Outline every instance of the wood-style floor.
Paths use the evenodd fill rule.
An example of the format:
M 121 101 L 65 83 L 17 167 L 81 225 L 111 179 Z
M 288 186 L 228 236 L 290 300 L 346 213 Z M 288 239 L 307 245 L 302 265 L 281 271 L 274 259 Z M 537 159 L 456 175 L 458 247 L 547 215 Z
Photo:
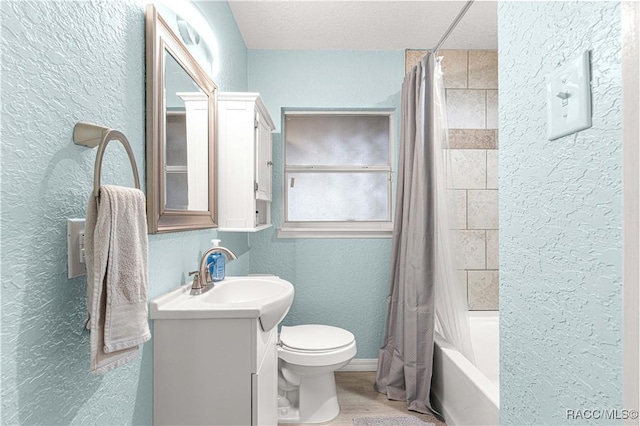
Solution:
M 387 416 L 391 417 L 404 416 L 414 416 L 428 423 L 433 423 L 437 426 L 447 426 L 433 415 L 424 415 L 406 410 L 406 401 L 389 401 L 386 396 L 374 390 L 375 372 L 335 372 L 338 399 L 340 406 L 340 414 L 332 421 L 324 424 L 335 426 L 352 426 L 354 417 L 364 417 Z M 307 425 L 296 425 L 288 424 L 288 426 L 309 426 Z

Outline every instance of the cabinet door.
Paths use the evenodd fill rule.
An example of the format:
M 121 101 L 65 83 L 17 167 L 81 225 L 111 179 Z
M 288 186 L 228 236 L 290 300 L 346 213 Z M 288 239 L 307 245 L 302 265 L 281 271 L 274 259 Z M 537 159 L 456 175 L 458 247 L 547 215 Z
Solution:
M 252 426 L 277 426 L 278 364 L 278 359 L 276 343 L 277 332 L 272 332 L 268 343 L 267 344 L 263 359 L 257 374 L 252 374 Z
M 272 140 L 271 129 L 265 120 L 263 120 L 259 112 L 256 112 L 256 135 L 255 140 L 256 148 L 256 199 L 260 200 L 271 201 L 272 191 Z

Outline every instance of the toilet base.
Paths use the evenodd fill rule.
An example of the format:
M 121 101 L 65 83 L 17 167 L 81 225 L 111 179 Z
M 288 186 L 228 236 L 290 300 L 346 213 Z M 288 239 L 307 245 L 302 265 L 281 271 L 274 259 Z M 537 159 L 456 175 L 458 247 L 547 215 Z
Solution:
M 295 406 L 283 407 L 278 408 L 278 423 L 324 423 L 332 420 L 338 415 L 340 410 L 337 398 L 334 375 L 333 371 L 323 374 L 311 376 L 302 376 L 300 379 L 300 385 L 298 389 L 300 403 L 298 407 Z

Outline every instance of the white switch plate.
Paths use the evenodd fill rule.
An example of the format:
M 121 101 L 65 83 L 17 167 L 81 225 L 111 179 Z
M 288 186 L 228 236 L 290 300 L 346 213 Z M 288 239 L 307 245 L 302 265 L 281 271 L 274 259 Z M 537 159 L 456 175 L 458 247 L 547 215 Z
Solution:
M 68 278 L 75 278 L 86 274 L 86 265 L 84 261 L 84 239 L 85 219 L 67 219 L 67 236 L 68 258 Z
M 564 66 L 547 76 L 547 116 L 548 140 L 554 140 L 592 126 L 591 103 L 590 52 L 585 51 L 578 57 L 570 61 Z

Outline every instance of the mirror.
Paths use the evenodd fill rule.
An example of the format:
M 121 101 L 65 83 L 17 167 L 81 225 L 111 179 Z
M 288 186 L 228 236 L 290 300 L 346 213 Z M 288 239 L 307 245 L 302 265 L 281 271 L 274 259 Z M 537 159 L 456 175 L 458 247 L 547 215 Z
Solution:
M 146 69 L 147 91 L 147 136 L 146 141 L 147 161 L 147 210 L 149 233 L 159 233 L 216 227 L 215 160 L 215 150 L 216 86 L 192 56 L 183 43 L 159 14 L 151 3 L 146 9 Z

